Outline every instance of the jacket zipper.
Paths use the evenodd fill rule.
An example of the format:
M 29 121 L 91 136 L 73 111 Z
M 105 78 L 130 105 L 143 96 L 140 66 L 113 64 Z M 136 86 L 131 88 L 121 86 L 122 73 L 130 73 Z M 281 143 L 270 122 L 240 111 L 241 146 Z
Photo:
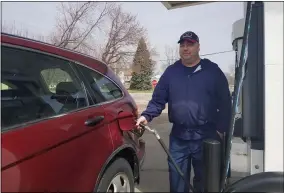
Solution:
M 195 74 L 200 73 L 198 72 L 202 71 L 202 69 L 200 65 L 193 71 L 195 72 L 192 72 L 189 76 L 188 74 L 188 78 L 190 78 Z

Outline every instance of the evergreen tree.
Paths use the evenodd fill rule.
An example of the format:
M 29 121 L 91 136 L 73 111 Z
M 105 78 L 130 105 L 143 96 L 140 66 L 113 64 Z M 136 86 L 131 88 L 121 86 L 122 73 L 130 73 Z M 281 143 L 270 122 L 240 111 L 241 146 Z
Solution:
M 133 72 L 132 77 L 130 83 L 130 89 L 141 90 L 149 90 L 152 88 L 151 83 L 151 79 L 153 72 L 153 62 L 150 57 L 150 53 L 147 48 L 144 38 L 141 38 L 138 44 L 136 52 L 133 61 Z

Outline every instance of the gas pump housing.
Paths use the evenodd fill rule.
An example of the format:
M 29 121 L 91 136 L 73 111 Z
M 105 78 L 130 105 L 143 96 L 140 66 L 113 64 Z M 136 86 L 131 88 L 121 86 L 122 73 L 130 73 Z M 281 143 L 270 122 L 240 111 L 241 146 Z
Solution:
M 252 7 L 252 12 L 248 43 L 248 56 L 246 73 L 242 88 L 238 114 L 236 121 L 234 133 L 234 137 L 240 137 L 247 143 L 248 167 L 248 174 L 253 174 L 265 171 L 264 170 L 263 160 L 264 140 L 264 103 L 265 105 L 264 96 L 264 24 L 264 7 L 262 2 L 255 2 Z M 236 51 L 236 64 L 235 71 L 239 69 L 238 63 L 240 58 L 240 54 L 244 29 L 244 19 L 236 21 L 233 25 L 232 40 L 233 49 Z

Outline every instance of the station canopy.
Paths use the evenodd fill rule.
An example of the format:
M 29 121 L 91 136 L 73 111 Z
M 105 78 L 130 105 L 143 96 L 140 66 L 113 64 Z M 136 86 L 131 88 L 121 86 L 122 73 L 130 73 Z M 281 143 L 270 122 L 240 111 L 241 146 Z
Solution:
M 212 1 L 207 1 L 209 2 L 203 1 L 162 1 L 161 3 L 169 10 L 173 9 L 186 7 L 198 5 L 208 3 L 212 3 Z

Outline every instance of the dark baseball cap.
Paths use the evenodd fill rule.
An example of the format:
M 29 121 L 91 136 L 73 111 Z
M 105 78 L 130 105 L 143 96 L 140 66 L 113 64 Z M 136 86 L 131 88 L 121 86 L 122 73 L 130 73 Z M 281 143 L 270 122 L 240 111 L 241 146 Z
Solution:
M 185 40 L 187 40 L 194 43 L 198 42 L 199 44 L 199 38 L 195 33 L 191 31 L 188 31 L 186 32 L 181 35 L 179 40 L 178 43 L 180 43 Z

